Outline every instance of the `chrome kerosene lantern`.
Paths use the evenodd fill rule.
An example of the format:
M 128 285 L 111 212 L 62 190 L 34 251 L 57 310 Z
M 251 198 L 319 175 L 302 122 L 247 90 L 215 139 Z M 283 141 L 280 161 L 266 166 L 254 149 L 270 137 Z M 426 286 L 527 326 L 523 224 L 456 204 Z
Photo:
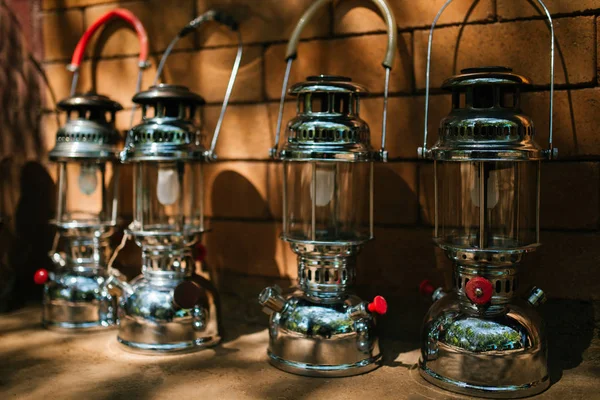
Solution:
M 70 97 L 58 103 L 58 108 L 66 113 L 66 123 L 57 131 L 55 147 L 50 151 L 49 158 L 57 164 L 57 199 L 55 219 L 51 222 L 57 229 L 54 245 L 50 254 L 56 267 L 55 271 L 38 270 L 33 278 L 37 284 L 44 284 L 42 323 L 48 328 L 89 329 L 111 327 L 117 322 L 117 300 L 106 288 L 107 265 L 111 252 L 109 240 L 117 225 L 117 205 L 119 178 L 119 152 L 122 141 L 121 136 L 115 127 L 115 113 L 122 109 L 121 105 L 105 96 L 91 92 L 84 94 L 75 94 L 79 66 L 82 60 L 87 43 L 93 34 L 108 21 L 117 18 L 123 19 L 135 28 L 140 38 L 141 50 L 139 61 L 140 75 L 147 64 L 147 43 L 145 30 L 137 18 L 127 10 L 117 9 L 107 13 L 90 26 L 78 43 L 69 67 L 74 73 Z
M 163 56 L 157 72 L 154 86 L 134 96 L 133 101 L 142 107 L 142 122 L 129 131 L 121 160 L 134 165 L 134 219 L 124 237 L 132 237 L 142 250 L 142 274 L 129 284 L 111 280 L 125 290 L 119 305 L 119 324 L 118 341 L 134 350 L 159 353 L 197 350 L 217 344 L 220 340 L 217 292 L 209 280 L 196 274 L 196 263 L 192 255 L 192 246 L 200 241 L 201 234 L 205 231 L 203 212 L 204 183 L 203 166 L 217 157 L 214 153 L 220 129 L 241 60 L 242 46 L 240 33 L 232 19 L 218 12 L 209 11 L 189 23 L 172 42 Z M 200 110 L 205 101 L 186 87 L 166 84 L 156 84 L 166 59 L 177 40 L 195 29 L 209 19 L 223 23 L 237 33 L 239 41 L 237 55 L 210 148 L 205 148 L 199 122 Z
M 443 388 L 460 393 L 495 398 L 509 398 L 529 396 L 545 390 L 549 384 L 547 360 L 547 342 L 542 321 L 534 307 L 546 299 L 542 291 L 534 287 L 526 301 L 516 297 L 515 292 L 521 284 L 517 276 L 523 256 L 539 247 L 540 160 L 556 158 L 556 149 L 552 147 L 552 123 L 550 123 L 549 150 L 542 150 L 534 141 L 535 130 L 532 120 L 520 110 L 520 91 L 531 82 L 503 67 L 468 68 L 445 82 L 442 87 L 452 92 L 452 111 L 440 123 L 438 143 L 427 151 L 427 113 L 426 109 L 424 147 L 419 150 L 420 156 L 433 159 L 435 186 L 435 241 L 453 263 L 453 291 L 448 294 L 425 283 L 421 289 L 436 300 L 424 320 L 420 366 L 420 373 L 428 381 Z M 550 121 L 552 116 L 553 83 L 551 82 Z M 552 82 L 554 57 L 552 44 L 551 55 L 551 70 Z M 432 26 L 429 49 L 435 25 L 440 11 Z M 430 85 L 427 80 L 427 103 Z M 429 54 L 427 70 L 429 76 Z
M 367 89 L 345 77 L 321 75 L 312 77 L 291 87 L 289 93 L 297 96 L 297 116 L 287 124 L 285 144 L 279 149 L 278 143 L 288 79 L 301 31 L 317 9 L 330 2 L 323 0 L 314 3 L 301 18 L 290 39 L 286 53 L 287 69 L 283 84 L 275 146 L 271 151 L 272 156 L 283 161 L 283 238 L 298 256 L 298 286 L 284 295 L 277 286 L 265 288 L 258 298 L 270 318 L 268 357 L 271 364 L 287 372 L 311 376 L 348 376 L 367 372 L 379 366 L 381 356 L 375 326 L 375 314 L 385 314 L 388 306 L 382 296 L 378 296 L 369 304 L 350 292 L 355 279 L 356 256 L 363 245 L 373 237 L 373 161 L 386 158 L 385 141 L 386 111 L 389 75 L 396 49 L 396 24 L 387 2 L 383 0 L 374 1 L 385 18 L 388 29 L 388 46 L 383 65 L 386 72 L 383 121 L 382 149 L 378 152 L 371 147 L 369 125 L 359 117 L 360 98 L 367 94 Z

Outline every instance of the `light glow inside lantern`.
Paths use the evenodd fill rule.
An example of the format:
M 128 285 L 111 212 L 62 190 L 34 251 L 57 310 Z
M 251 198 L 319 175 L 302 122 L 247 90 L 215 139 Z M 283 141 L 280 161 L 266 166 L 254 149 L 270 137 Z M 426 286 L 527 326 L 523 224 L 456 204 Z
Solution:
M 134 226 L 143 231 L 153 232 L 158 235 L 163 234 L 182 233 L 185 237 L 194 235 L 204 230 L 203 205 L 203 163 L 193 161 L 179 162 L 175 161 L 163 162 L 148 162 L 135 163 L 134 171 Z M 192 240 L 191 237 L 185 240 Z
M 493 249 L 518 248 L 536 243 L 538 234 L 537 222 L 538 184 L 539 162 L 484 161 L 472 162 L 435 161 L 437 174 L 436 183 L 438 187 L 439 204 L 437 228 L 438 232 L 436 240 L 438 244 L 468 248 Z
M 347 162 L 310 162 L 284 161 L 284 172 L 286 176 L 285 197 L 285 215 L 284 236 L 289 240 L 308 240 L 324 242 L 341 241 L 362 242 L 372 238 L 370 215 L 371 205 L 369 196 L 372 162 L 353 163 Z
M 112 226 L 116 225 L 117 210 L 115 196 L 118 162 L 108 161 L 97 163 L 93 161 L 87 160 L 83 161 L 61 161 L 57 163 L 57 173 L 60 192 L 58 198 L 59 203 L 56 221 L 60 224 L 69 224 L 80 225 L 84 224 Z

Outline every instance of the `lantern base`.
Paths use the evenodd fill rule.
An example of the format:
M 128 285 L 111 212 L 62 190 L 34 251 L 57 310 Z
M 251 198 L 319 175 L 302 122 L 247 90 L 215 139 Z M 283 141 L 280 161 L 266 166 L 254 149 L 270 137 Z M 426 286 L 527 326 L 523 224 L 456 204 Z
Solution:
M 117 322 L 117 299 L 109 293 L 105 285 L 106 280 L 104 274 L 97 274 L 98 269 L 87 269 L 80 271 L 70 271 L 56 272 L 52 280 L 48 281 L 44 287 L 42 322 L 43 326 L 49 329 L 64 330 L 99 330 L 114 327 Z
M 371 371 L 380 365 L 381 355 L 375 328 L 375 319 L 372 314 L 360 311 L 366 305 L 356 296 L 342 292 L 334 297 L 322 297 L 312 296 L 299 289 L 285 297 L 285 302 L 279 312 L 273 312 L 270 319 L 268 356 L 272 365 L 284 371 L 300 375 L 322 377 L 339 377 L 356 375 Z
M 381 354 L 369 359 L 365 359 L 359 362 L 352 364 L 330 365 L 315 365 L 291 361 L 283 359 L 275 355 L 268 351 L 268 355 L 270 364 L 279 369 L 294 374 L 315 377 L 345 377 L 363 374 L 371 371 L 379 367 L 381 362 Z
M 164 344 L 153 344 L 136 342 L 132 342 L 124 340 L 120 337 L 116 338 L 120 344 L 122 344 L 124 349 L 139 354 L 153 354 L 176 353 L 178 354 L 195 352 L 203 349 L 215 346 L 220 343 L 221 339 L 220 337 L 210 337 L 197 339 L 192 341 Z
M 121 299 L 119 310 L 119 330 L 117 340 L 129 350 L 135 352 L 156 354 L 190 352 L 197 351 L 218 344 L 221 339 L 219 334 L 217 314 L 216 295 L 212 287 L 202 287 L 202 291 L 194 305 L 189 308 L 182 308 L 174 303 L 174 290 L 185 278 L 166 275 L 158 277 L 152 277 L 140 276 L 133 281 L 129 290 Z
M 466 395 L 486 398 L 505 399 L 531 397 L 544 391 L 548 388 L 550 383 L 548 377 L 541 381 L 530 383 L 518 386 L 486 386 L 472 385 L 468 383 L 451 379 L 439 375 L 420 364 L 420 375 L 428 382 L 443 389 L 453 392 Z
M 465 311 L 461 306 L 456 292 L 443 297 L 434 303 L 426 317 L 423 332 L 424 341 L 421 352 L 420 373 L 429 382 L 444 389 L 463 394 L 492 398 L 516 398 L 530 396 L 541 392 L 548 388 L 549 384 L 547 361 L 547 342 L 541 319 L 535 310 L 526 302 L 517 300 L 506 305 L 506 312 L 491 316 L 484 316 Z

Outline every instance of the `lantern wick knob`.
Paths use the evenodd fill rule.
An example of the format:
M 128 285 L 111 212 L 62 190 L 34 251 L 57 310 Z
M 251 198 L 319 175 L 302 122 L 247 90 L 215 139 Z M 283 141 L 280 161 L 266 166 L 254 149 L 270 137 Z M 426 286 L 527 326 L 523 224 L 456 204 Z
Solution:
M 367 309 L 372 313 L 375 313 L 381 315 L 385 315 L 387 312 L 388 308 L 387 301 L 381 296 L 375 296 L 375 297 L 372 302 L 367 305 Z
M 35 284 L 40 285 L 42 285 L 46 283 L 49 279 L 49 273 L 46 269 L 42 268 L 37 270 L 34 274 L 34 280 Z
M 422 296 L 426 297 L 430 297 L 434 302 L 440 299 L 446 295 L 446 293 L 442 287 L 435 288 L 431 282 L 431 281 L 426 279 L 421 282 L 419 286 L 419 292 Z
M 206 248 L 202 243 L 198 243 L 195 247 L 196 247 L 196 258 L 195 256 L 196 261 L 201 262 L 203 262 L 206 258 L 207 252 Z
M 419 293 L 424 296 L 431 296 L 435 290 L 435 289 L 430 280 L 426 279 L 420 283 L 419 288 Z
M 493 293 L 494 289 L 492 283 L 488 279 L 481 277 L 475 277 L 468 281 L 465 287 L 465 292 L 470 301 L 478 305 L 483 305 L 487 303 L 491 300 Z

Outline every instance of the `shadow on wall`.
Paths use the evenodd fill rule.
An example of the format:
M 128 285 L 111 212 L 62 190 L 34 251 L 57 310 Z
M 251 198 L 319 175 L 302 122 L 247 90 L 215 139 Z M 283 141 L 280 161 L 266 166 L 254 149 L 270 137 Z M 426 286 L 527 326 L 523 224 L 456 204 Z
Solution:
M 225 334 L 226 340 L 230 341 L 241 335 L 258 331 L 264 329 L 265 318 L 256 300 L 259 292 L 263 289 L 264 280 L 245 279 L 250 275 L 276 278 L 281 275 L 275 258 L 276 242 L 278 238 L 275 226 L 269 219 L 268 204 L 250 181 L 238 172 L 227 170 L 218 174 L 212 184 L 211 202 L 212 210 L 210 229 L 205 238 L 207 253 L 207 270 L 225 302 L 222 306 L 224 320 L 244 323 L 237 325 L 246 331 L 238 331 L 233 325 Z M 252 222 L 240 222 L 240 216 L 244 217 L 255 216 Z M 245 278 L 243 286 L 238 283 Z M 243 278 L 235 279 L 241 275 Z
M 97 40 L 93 42 L 93 49 L 91 67 L 91 88 L 81 88 L 80 92 L 86 92 L 89 90 L 97 92 L 98 66 L 98 62 L 109 39 L 114 35 L 118 37 L 118 31 L 123 30 L 135 31 L 131 25 L 120 19 L 114 19 L 104 26 L 97 36 Z M 155 66 L 159 64 L 162 54 L 157 54 L 158 51 L 154 45 L 153 41 L 149 39 L 148 44 L 149 57 L 148 61 Z M 145 70 L 143 74 L 148 74 L 154 77 L 153 72 Z M 130 110 L 124 110 L 123 113 L 131 114 Z M 128 61 L 134 63 L 138 63 L 137 59 Z M 144 90 L 148 88 L 142 86 L 140 90 Z M 111 98 L 110 94 L 104 93 L 100 93 L 107 95 Z M 135 93 L 131 93 L 131 97 L 133 97 Z
M 38 162 L 45 157 L 44 140 L 41 126 L 42 104 L 42 91 L 38 66 L 32 60 L 20 25 L 15 15 L 4 1 L 0 1 L 0 98 L 3 105 L 0 109 L 0 144 L 2 201 L 2 217 L 4 221 L 0 235 L 2 242 L 0 272 L 0 311 L 17 308 L 31 298 L 39 297 L 41 289 L 34 287 L 32 276 L 35 270 L 49 265 L 50 261 L 47 255 L 53 236 L 53 231 L 47 222 L 53 211 L 54 185 L 44 166 Z
M 359 256 L 357 268 L 357 292 L 363 300 L 369 301 L 376 295 L 383 295 L 388 301 L 388 313 L 378 319 L 385 365 L 394 365 L 394 361 L 400 353 L 411 351 L 419 347 L 420 329 L 423 317 L 429 306 L 426 301 L 421 301 L 418 288 L 421 279 L 435 274 L 435 262 L 431 239 L 431 232 L 429 228 L 417 229 L 413 227 L 419 209 L 417 195 L 414 190 L 398 172 L 403 168 L 404 163 L 394 163 L 386 165 L 378 165 L 375 171 L 375 196 L 374 205 L 376 226 L 374 231 L 375 239 L 367 244 Z
M 9 256 L 10 262 L 17 272 L 17 283 L 13 299 L 17 305 L 21 305 L 30 298 L 41 298 L 41 287 L 35 287 L 33 280 L 33 273 L 40 268 L 52 269 L 52 264 L 48 254 L 51 249 L 55 230 L 48 222 L 52 218 L 55 207 L 55 193 L 56 189 L 52 179 L 44 167 L 35 161 L 31 161 L 22 166 L 20 180 L 20 197 L 15 212 L 15 223 L 14 227 L 17 238 Z
M 212 8 L 222 11 L 230 15 L 240 24 L 243 37 L 246 43 L 269 41 L 281 39 L 282 34 L 287 37 L 290 34 L 300 15 L 297 14 L 298 6 L 290 7 L 278 6 L 277 2 L 238 0 L 202 0 L 198 2 L 198 14 L 202 13 Z M 199 41 L 200 46 L 222 41 L 224 38 L 210 38 L 202 30 L 211 28 L 200 28 L 197 36 Z M 307 9 L 312 1 L 309 0 L 298 0 L 294 2 L 300 4 L 304 3 Z M 222 34 L 225 34 L 227 28 L 223 28 Z M 322 15 L 327 12 L 325 8 L 321 14 Z M 228 41 L 232 39 L 225 39 Z
M 13 307 L 14 299 L 11 295 L 15 288 L 17 279 L 17 271 L 9 259 L 9 254 L 15 243 L 16 238 L 11 228 L 14 205 L 14 193 L 18 193 L 15 187 L 16 179 L 13 179 L 13 174 L 12 159 L 6 158 L 0 162 L 0 261 L 0 312 L 8 311 Z
M 397 38 L 397 52 L 396 56 L 400 60 L 399 64 L 401 69 L 392 69 L 392 79 L 398 81 L 405 82 L 410 89 L 412 93 L 415 88 L 415 82 L 414 63 L 409 61 L 404 61 L 413 59 L 409 51 L 412 46 L 410 36 L 406 41 L 404 35 L 398 33 Z M 359 7 L 363 7 L 373 11 L 379 15 L 381 15 L 378 8 L 372 1 L 364 0 L 349 0 L 351 1 L 337 2 L 335 4 L 335 19 L 341 19 L 351 10 Z

